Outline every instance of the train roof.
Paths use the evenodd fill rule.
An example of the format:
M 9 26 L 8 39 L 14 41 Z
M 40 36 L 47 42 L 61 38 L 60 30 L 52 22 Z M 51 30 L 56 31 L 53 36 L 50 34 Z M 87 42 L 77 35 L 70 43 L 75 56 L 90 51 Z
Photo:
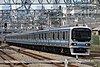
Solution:
M 70 27 L 58 28 L 54 28 L 43 30 L 38 30 L 32 31 L 28 31 L 21 33 L 13 33 L 5 36 L 9 36 L 20 35 L 32 34 L 38 32 L 46 32 L 50 31 L 54 32 L 55 30 L 55 32 L 59 30 L 60 31 L 64 31 L 69 30 L 75 28 L 87 28 L 91 29 L 89 27 L 85 26 L 73 26 L 75 27 Z

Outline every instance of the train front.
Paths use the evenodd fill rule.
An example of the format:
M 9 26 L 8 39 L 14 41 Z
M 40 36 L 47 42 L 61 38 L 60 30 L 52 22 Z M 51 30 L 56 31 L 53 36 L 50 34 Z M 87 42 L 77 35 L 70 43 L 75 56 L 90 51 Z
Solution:
M 90 53 L 91 37 L 91 29 L 87 27 L 74 27 L 73 29 L 72 27 L 71 34 L 70 38 L 71 36 L 70 45 L 70 50 L 72 55 L 89 55 Z

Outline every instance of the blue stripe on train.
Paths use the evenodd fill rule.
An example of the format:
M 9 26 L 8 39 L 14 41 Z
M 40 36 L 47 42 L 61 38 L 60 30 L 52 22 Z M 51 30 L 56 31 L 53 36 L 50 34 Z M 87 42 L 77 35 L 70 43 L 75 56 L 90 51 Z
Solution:
M 77 43 L 76 47 L 77 46 L 86 46 L 86 45 L 81 43 Z
M 67 44 L 70 42 L 63 40 L 12 40 L 10 41 L 17 42 L 24 42 L 28 43 L 26 42 L 31 43 L 29 42 L 33 43 L 31 42 L 35 43 L 37 42 L 40 43 L 56 43 L 60 44 L 58 43 Z

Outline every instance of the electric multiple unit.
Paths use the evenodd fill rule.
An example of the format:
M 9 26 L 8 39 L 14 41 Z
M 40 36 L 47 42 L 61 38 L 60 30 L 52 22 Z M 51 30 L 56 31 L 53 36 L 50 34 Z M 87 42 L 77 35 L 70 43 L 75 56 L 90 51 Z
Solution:
M 72 55 L 89 55 L 90 53 L 91 37 L 91 29 L 89 27 L 85 26 L 74 26 L 76 27 L 71 27 L 61 28 L 53 29 L 43 30 L 30 32 L 26 33 L 14 34 L 6 35 L 5 38 L 6 42 L 10 45 L 13 45 L 27 48 L 32 49 L 44 51 L 51 52 L 59 53 L 63 53 L 65 54 L 70 53 Z

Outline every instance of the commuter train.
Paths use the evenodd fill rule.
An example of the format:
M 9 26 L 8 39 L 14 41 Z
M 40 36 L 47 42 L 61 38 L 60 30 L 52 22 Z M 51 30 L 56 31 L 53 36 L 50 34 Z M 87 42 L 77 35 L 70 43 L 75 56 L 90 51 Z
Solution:
M 90 53 L 91 37 L 91 28 L 90 28 L 86 26 L 77 26 L 73 27 L 59 28 L 54 29 L 50 29 L 44 30 L 34 31 L 26 33 L 14 34 L 6 35 L 5 37 L 6 43 L 8 43 L 9 45 L 20 46 L 18 47 L 23 47 L 36 50 L 49 52 L 60 53 L 75 55 L 89 55 Z

